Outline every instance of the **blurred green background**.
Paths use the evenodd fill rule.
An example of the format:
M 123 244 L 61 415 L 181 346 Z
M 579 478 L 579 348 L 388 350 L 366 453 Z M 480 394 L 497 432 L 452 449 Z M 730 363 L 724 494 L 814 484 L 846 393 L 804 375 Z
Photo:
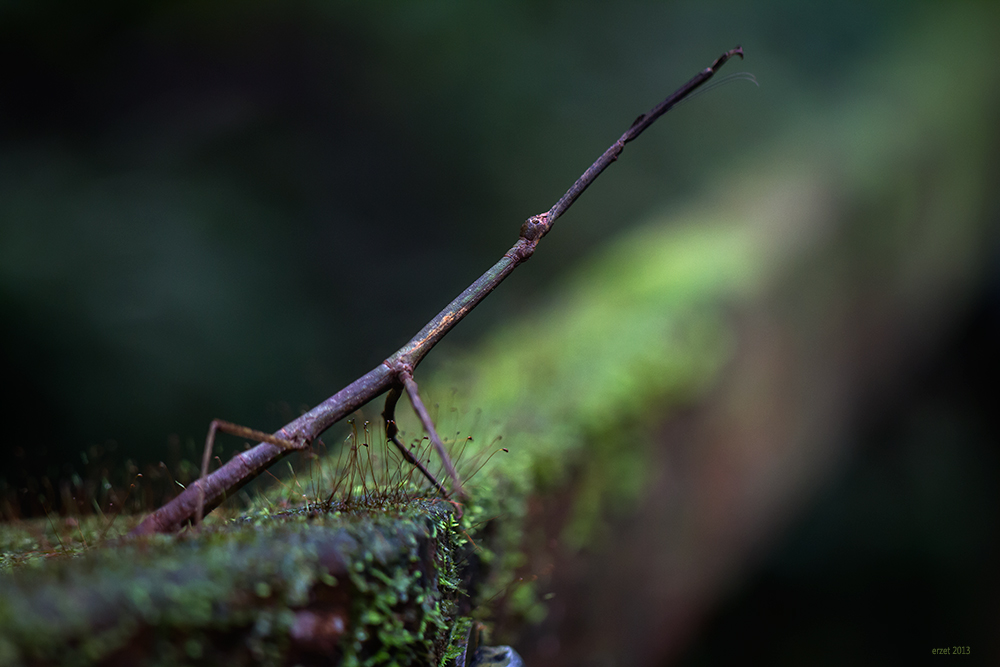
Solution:
M 699 2 L 150 3 L 3 3 L 0 7 L 0 299 L 4 429 L 0 475 L 5 497 L 23 514 L 40 513 L 39 493 L 58 505 L 57 483 L 74 475 L 111 476 L 197 456 L 209 421 L 216 417 L 271 431 L 381 362 L 511 246 L 523 219 L 547 209 L 630 122 L 729 48 L 741 43 L 748 60 L 727 65 L 722 74 L 751 71 L 761 87 L 738 80 L 682 105 L 645 133 L 567 214 L 535 255 L 428 358 L 428 366 L 477 340 L 485 332 L 543 302 L 546 284 L 643 219 L 715 197 L 719 174 L 756 170 L 779 140 L 787 152 L 838 149 L 822 142 L 822 116 L 867 132 L 864 116 L 837 115 L 857 95 L 894 84 L 871 72 L 872 63 L 888 57 L 922 59 L 921 52 L 899 53 L 902 44 L 929 20 L 981 6 L 859 1 L 810 7 L 799 2 Z M 832 486 L 792 514 L 803 517 L 759 567 L 736 586 L 682 658 L 691 664 L 727 663 L 753 652 L 766 663 L 821 657 L 823 645 L 865 649 L 922 641 L 904 620 L 932 615 L 941 602 L 913 592 L 921 579 L 945 581 L 976 558 L 997 554 L 996 502 L 997 428 L 984 392 L 995 375 L 999 281 L 994 267 L 991 278 L 970 288 L 944 342 L 911 371 L 911 389 L 868 412 L 847 449 L 859 451 Z M 973 596 L 997 588 L 977 559 L 946 608 L 997 616 L 996 600 Z M 953 516 L 971 517 L 970 528 L 930 560 L 898 560 Z M 943 492 L 922 495 L 922 466 L 951 476 Z M 940 642 L 959 644 L 964 620 L 948 612 L 935 627 L 952 630 Z M 857 636 L 891 617 L 911 631 Z M 987 63 L 971 62 L 954 76 L 978 78 Z M 854 528 L 871 522 L 873 506 L 884 514 L 867 533 Z M 872 664 L 883 664 L 896 654 L 872 651 Z M 911 573 L 879 585 L 901 566 Z

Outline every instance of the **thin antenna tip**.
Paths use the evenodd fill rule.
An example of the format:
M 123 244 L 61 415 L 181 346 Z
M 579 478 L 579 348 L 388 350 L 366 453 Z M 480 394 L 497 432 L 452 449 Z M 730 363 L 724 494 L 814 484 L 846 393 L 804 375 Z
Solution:
M 739 56 L 742 60 L 744 56 L 743 48 L 738 44 L 734 49 L 729 50 L 722 55 L 705 71 L 709 73 L 713 73 L 727 61 L 735 56 Z

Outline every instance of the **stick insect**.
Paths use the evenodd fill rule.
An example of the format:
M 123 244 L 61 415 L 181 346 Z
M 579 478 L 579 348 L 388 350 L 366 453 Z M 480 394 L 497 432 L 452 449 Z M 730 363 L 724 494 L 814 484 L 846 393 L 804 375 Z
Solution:
M 742 47 L 737 47 L 725 53 L 647 113 L 639 116 L 622 136 L 601 155 L 548 211 L 528 218 L 521 227 L 518 240 L 503 257 L 457 297 L 399 350 L 375 368 L 275 433 L 269 434 L 215 419 L 209 427 L 201 477 L 172 500 L 146 517 L 130 534 L 135 535 L 176 531 L 188 523 L 195 523 L 276 461 L 293 452 L 307 449 L 326 429 L 377 397 L 388 392 L 383 416 L 387 436 L 410 463 L 421 469 L 438 491 L 447 497 L 450 492 L 399 442 L 395 420 L 395 407 L 400 397 L 405 393 L 442 461 L 451 481 L 451 492 L 460 500 L 466 497 L 462 484 L 419 394 L 413 372 L 426 354 L 460 321 L 522 263 L 532 256 L 539 242 L 551 229 L 554 223 L 610 164 L 617 160 L 625 145 L 636 138 L 663 114 L 688 97 L 713 76 L 723 64 L 735 56 L 743 57 Z M 240 453 L 209 475 L 207 470 L 216 432 L 221 431 L 259 441 L 253 448 Z

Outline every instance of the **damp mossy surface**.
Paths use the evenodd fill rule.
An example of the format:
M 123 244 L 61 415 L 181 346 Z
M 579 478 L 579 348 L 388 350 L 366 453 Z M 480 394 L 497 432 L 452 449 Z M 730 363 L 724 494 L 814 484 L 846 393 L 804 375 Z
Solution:
M 450 503 L 416 500 L 391 512 L 342 514 L 304 509 L 241 520 L 187 534 L 110 542 L 74 556 L 28 562 L 0 577 L 0 664 L 311 664 L 337 659 L 344 664 L 425 664 L 438 662 L 456 640 L 454 627 L 459 608 L 466 608 L 460 573 L 468 542 Z

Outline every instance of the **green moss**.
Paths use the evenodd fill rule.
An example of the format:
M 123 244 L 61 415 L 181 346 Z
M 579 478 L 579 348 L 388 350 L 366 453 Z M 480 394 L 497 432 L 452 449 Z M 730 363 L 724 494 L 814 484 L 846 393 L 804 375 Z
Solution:
M 57 515 L 40 519 L 6 523 L 0 522 L 0 573 L 21 566 L 41 566 L 50 558 L 81 553 L 109 538 L 114 538 L 126 533 L 131 524 L 127 517 L 118 518 L 112 523 L 107 519 L 97 516 L 63 518 Z
M 291 655 L 326 648 L 341 654 L 347 664 L 382 664 L 390 659 L 399 664 L 422 664 L 446 650 L 460 594 L 458 567 L 465 541 L 447 503 L 414 501 L 409 508 L 394 514 L 315 515 L 305 522 L 299 513 L 274 516 L 267 522 L 243 520 L 192 534 L 124 542 L 47 563 L 45 569 L 21 568 L 0 579 L 0 649 L 11 658 L 3 664 L 94 664 L 125 653 L 164 664 L 254 662 L 283 665 Z M 302 613 L 343 613 L 342 635 L 325 642 L 315 637 L 332 629 L 292 632 Z

